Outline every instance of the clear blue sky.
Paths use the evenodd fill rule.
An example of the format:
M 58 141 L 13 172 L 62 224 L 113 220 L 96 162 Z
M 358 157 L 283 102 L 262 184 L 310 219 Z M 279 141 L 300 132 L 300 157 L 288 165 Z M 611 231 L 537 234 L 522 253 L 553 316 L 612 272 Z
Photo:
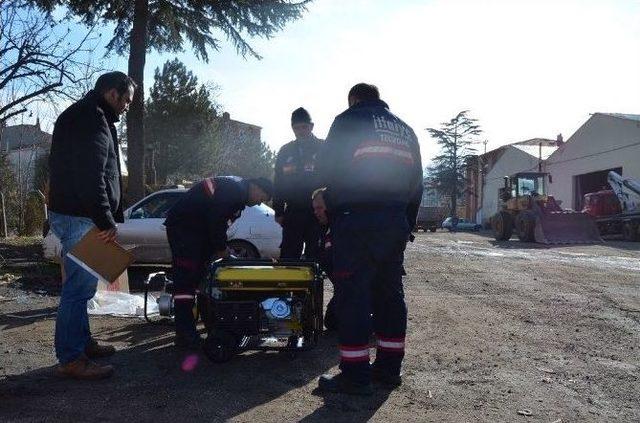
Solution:
M 221 87 L 217 100 L 233 118 L 262 126 L 264 139 L 275 150 L 292 138 L 289 121 L 291 111 L 302 105 L 309 110 L 316 124 L 315 135 L 324 138 L 334 116 L 346 108 L 346 92 L 355 83 L 363 81 L 376 84 L 393 111 L 413 126 L 420 139 L 425 163 L 438 151 L 424 129 L 451 118 L 460 110 L 469 109 L 484 129 L 489 149 L 508 143 L 535 137 L 554 138 L 560 132 L 567 138 L 594 112 L 640 113 L 640 0 L 539 0 L 535 1 L 443 0 L 315 0 L 302 20 L 293 23 L 271 40 L 255 39 L 253 44 L 264 60 L 241 59 L 227 42 L 220 52 L 212 52 L 209 64 L 197 61 L 186 45 L 186 52 L 177 56 L 204 82 L 213 82 Z M 151 85 L 154 69 L 175 56 L 153 53 L 148 57 L 145 76 L 147 89 Z M 109 57 L 106 62 L 107 67 L 126 71 L 126 58 Z M 106 44 L 109 28 L 103 30 Z

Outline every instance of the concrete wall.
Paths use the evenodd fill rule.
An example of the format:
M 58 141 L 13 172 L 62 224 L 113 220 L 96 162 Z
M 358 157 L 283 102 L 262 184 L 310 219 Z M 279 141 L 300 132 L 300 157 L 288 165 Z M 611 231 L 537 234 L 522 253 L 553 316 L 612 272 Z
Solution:
M 574 176 L 622 166 L 624 176 L 630 176 L 636 179 L 640 179 L 640 137 L 640 122 L 601 114 L 595 114 L 568 139 L 566 143 L 550 156 L 545 163 L 545 170 L 551 174 L 553 181 L 549 186 L 549 193 L 562 202 L 562 208 L 573 208 L 575 185 Z
M 497 212 L 500 205 L 498 195 L 499 188 L 504 187 L 504 176 L 509 176 L 515 173 L 527 171 L 537 171 L 538 162 L 538 158 L 526 153 L 523 151 L 511 146 L 507 146 L 503 155 L 497 161 L 485 177 L 482 199 L 482 208 L 480 209 L 477 217 L 478 223 L 486 223 L 491 216 Z

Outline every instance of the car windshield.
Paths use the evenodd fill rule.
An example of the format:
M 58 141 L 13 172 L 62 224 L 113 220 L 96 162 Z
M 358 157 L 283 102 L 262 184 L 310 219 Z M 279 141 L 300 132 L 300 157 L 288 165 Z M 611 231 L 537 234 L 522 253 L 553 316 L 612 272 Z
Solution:
M 184 192 L 168 192 L 164 193 L 156 194 L 145 200 L 131 210 L 130 219 L 141 219 L 166 218 L 169 210 L 182 196 Z
M 517 187 L 519 195 L 532 195 L 536 194 L 540 195 L 544 195 L 545 193 L 544 176 L 519 176 L 517 180 Z M 515 192 L 511 193 L 515 196 L 516 194 Z

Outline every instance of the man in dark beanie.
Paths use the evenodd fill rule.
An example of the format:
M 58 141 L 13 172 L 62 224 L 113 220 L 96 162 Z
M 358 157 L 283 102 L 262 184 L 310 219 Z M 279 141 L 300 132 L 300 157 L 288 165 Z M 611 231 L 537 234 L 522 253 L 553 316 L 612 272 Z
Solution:
M 302 256 L 304 244 L 304 255 L 306 259 L 315 259 L 318 253 L 318 244 L 320 236 L 320 226 L 314 215 L 311 200 L 312 194 L 319 186 L 316 168 L 316 157 L 323 142 L 312 134 L 314 126 L 308 111 L 301 107 L 292 112 L 291 125 L 296 139 L 282 147 L 277 156 L 275 167 L 274 190 L 274 198 L 273 203 L 276 221 L 282 226 L 283 230 L 281 249 L 281 258 L 288 259 L 298 259 Z

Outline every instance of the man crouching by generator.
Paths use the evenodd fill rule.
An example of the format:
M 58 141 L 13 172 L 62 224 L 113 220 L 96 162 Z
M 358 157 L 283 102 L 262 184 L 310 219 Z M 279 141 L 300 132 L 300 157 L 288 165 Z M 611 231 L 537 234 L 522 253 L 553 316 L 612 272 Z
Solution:
M 196 328 L 196 323 L 193 312 L 196 288 L 206 273 L 207 265 L 213 257 L 224 258 L 229 256 L 227 248 L 227 233 L 229 222 L 238 218 L 245 206 L 254 206 L 270 200 L 273 189 L 272 183 L 266 178 L 244 179 L 233 176 L 221 176 L 206 179 L 195 185 L 172 207 L 164 224 L 167 228 L 167 235 L 172 254 L 172 272 L 174 287 L 176 337 L 175 345 L 182 348 L 195 349 L 200 346 L 201 340 Z
M 322 269 L 326 274 L 331 279 L 333 271 L 332 249 L 329 216 L 329 212 L 327 204 L 328 199 L 327 196 L 326 188 L 322 188 L 315 191 L 312 196 L 312 203 L 314 214 L 321 226 L 321 237 L 319 242 L 317 259 Z M 336 332 L 338 324 L 337 320 L 335 294 L 328 303 L 324 318 L 324 325 L 327 330 Z

